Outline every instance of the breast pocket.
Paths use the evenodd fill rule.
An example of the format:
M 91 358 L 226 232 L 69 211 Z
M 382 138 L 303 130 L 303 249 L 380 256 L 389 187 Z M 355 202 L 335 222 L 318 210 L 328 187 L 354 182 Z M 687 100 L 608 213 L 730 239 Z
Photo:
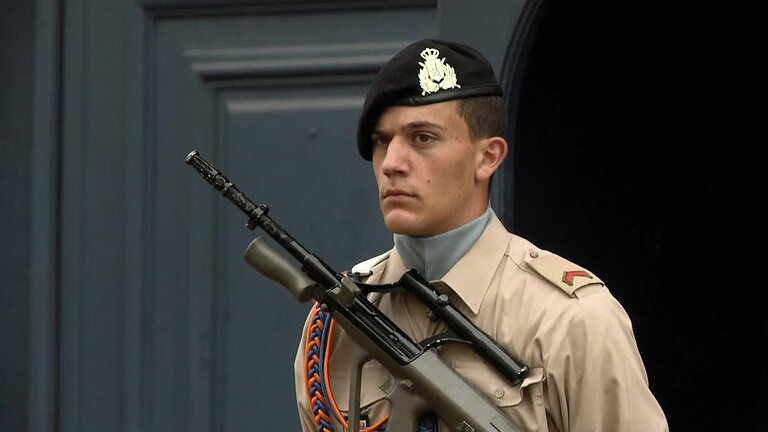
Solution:
M 454 369 L 489 399 L 527 431 L 539 431 L 544 432 L 548 431 L 546 417 L 543 388 L 543 383 L 545 379 L 545 372 L 543 368 L 531 368 L 521 384 L 516 386 L 512 385 L 496 371 L 486 363 L 478 360 L 470 360 L 466 361 L 454 361 Z

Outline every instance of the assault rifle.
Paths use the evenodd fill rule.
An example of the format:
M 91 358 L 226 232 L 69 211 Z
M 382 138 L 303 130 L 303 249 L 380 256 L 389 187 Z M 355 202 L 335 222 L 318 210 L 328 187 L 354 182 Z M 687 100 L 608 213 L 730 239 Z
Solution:
M 455 432 L 523 432 L 498 407 L 467 382 L 438 356 L 435 347 L 447 341 L 458 341 L 469 344 L 515 386 L 522 380 L 529 369 L 509 354 L 490 337 L 477 327 L 415 270 L 408 270 L 397 283 L 389 285 L 370 285 L 358 282 L 347 275 L 336 272 L 296 241 L 269 216 L 267 206 L 254 204 L 211 164 L 194 151 L 185 159 L 203 178 L 247 215 L 247 227 L 252 230 L 259 226 L 301 264 L 300 268 L 278 253 L 257 236 L 246 249 L 245 260 L 258 271 L 287 288 L 301 303 L 315 299 L 324 310 L 333 312 L 334 319 L 340 324 L 353 342 L 353 361 L 358 365 L 350 381 L 348 422 L 351 432 L 359 432 L 360 404 L 360 382 L 363 363 L 373 358 L 389 370 L 394 379 L 387 391 L 391 407 L 387 429 L 393 431 L 416 431 L 420 415 L 432 411 Z M 431 319 L 445 321 L 448 331 L 420 343 L 414 341 L 371 303 L 366 296 L 370 292 L 391 290 L 400 288 L 412 293 L 429 307 Z

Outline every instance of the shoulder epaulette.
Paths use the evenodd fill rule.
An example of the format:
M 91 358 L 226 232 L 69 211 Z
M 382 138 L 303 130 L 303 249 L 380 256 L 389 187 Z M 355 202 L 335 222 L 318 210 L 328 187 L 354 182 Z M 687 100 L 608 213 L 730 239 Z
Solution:
M 387 252 L 364 261 L 355 265 L 354 267 L 347 273 L 356 278 L 364 278 L 369 276 L 373 274 L 373 269 L 378 265 L 385 261 L 390 255 L 391 251 L 387 251 Z
M 526 258 L 527 263 L 541 276 L 567 293 L 572 297 L 577 289 L 586 285 L 598 283 L 603 283 L 598 277 L 591 272 L 557 255 L 548 252 L 531 250 Z

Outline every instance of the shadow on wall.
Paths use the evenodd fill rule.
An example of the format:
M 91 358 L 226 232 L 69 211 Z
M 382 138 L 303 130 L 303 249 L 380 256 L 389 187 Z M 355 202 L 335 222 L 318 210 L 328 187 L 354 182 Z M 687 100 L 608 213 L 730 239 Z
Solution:
M 761 254 L 756 236 L 765 221 L 757 215 L 763 196 L 758 148 L 758 126 L 764 117 L 763 98 L 756 89 L 765 87 L 766 68 L 760 65 L 766 33 L 757 25 L 758 14 L 745 10 L 727 11 L 713 5 L 690 7 L 645 3 L 628 5 L 609 2 L 551 2 L 532 47 L 521 94 L 514 152 L 514 231 L 598 273 L 631 316 L 652 389 L 666 411 L 671 430 L 763 430 L 768 422 L 755 414 L 766 406 L 768 377 L 760 359 L 753 353 L 765 340 L 759 309 Z M 739 376 L 738 391 L 724 384 Z

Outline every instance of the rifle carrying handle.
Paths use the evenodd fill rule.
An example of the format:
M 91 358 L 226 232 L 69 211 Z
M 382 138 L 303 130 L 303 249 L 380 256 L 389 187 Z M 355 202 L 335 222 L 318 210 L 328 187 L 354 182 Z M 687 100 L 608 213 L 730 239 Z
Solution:
M 244 257 L 246 262 L 252 267 L 260 273 L 276 282 L 286 288 L 297 298 L 299 302 L 304 303 L 312 299 L 313 290 L 316 284 L 316 282 L 304 273 L 298 266 L 294 265 L 272 248 L 261 237 L 256 237 L 246 249 Z

